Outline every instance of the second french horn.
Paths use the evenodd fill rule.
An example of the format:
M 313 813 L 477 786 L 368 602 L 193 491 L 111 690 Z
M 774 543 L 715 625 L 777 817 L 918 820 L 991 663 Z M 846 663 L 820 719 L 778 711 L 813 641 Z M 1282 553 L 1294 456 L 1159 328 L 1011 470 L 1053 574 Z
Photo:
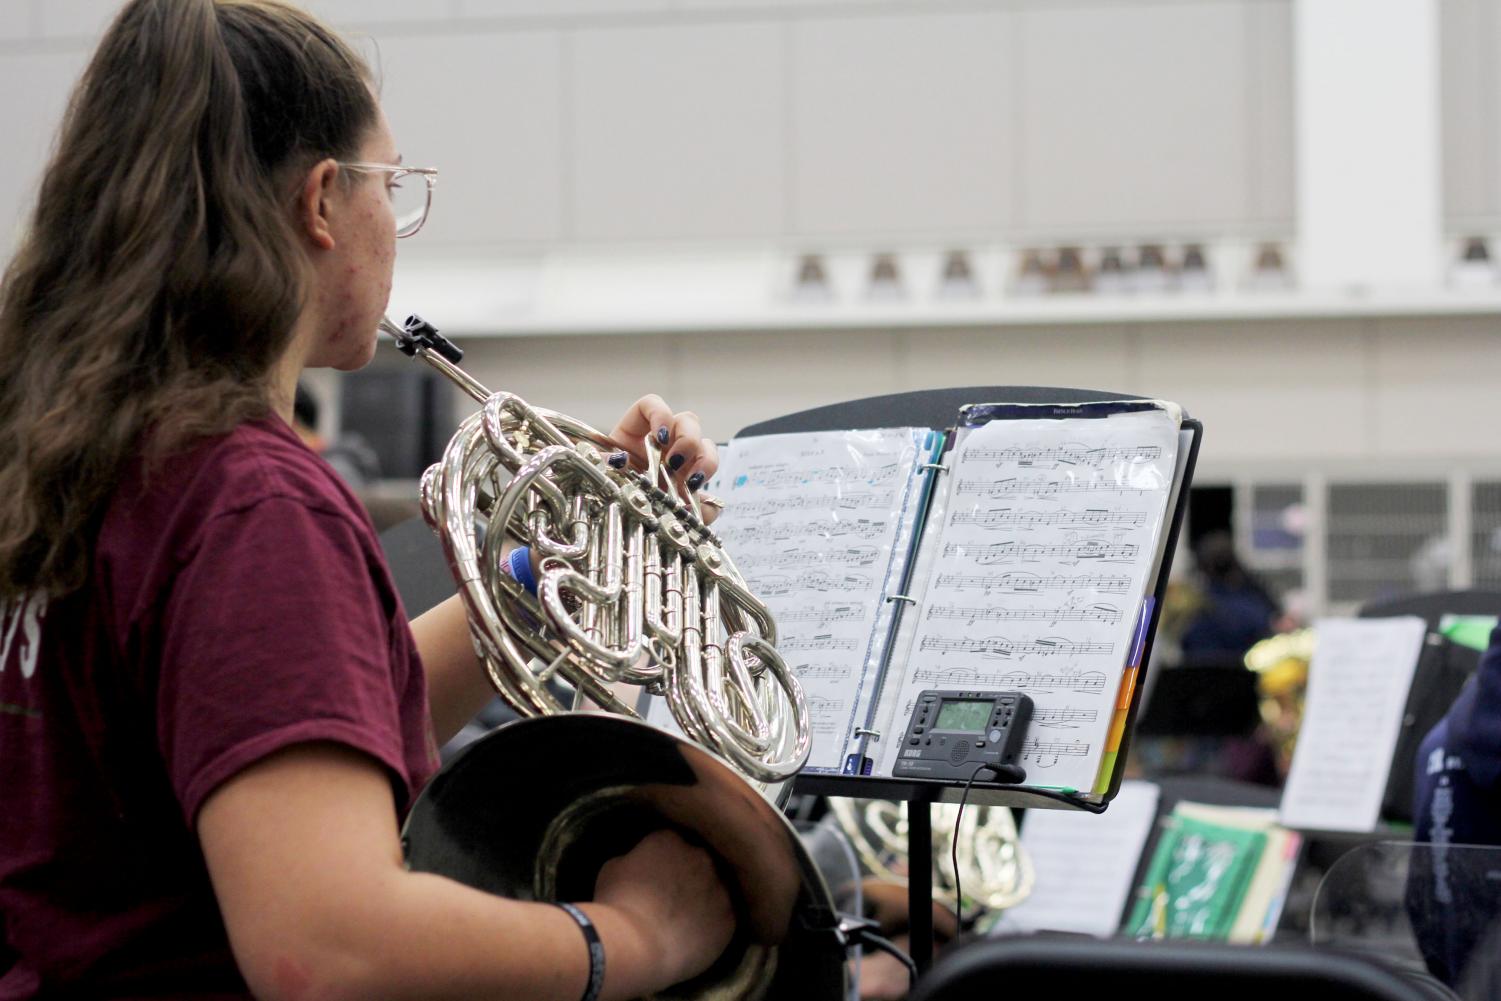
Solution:
M 969 806 L 961 820 L 957 804 L 933 804 L 932 811 L 934 886 L 936 899 L 957 910 L 961 904 L 967 912 L 978 906 L 990 911 L 1000 911 L 1020 903 L 1029 896 L 1036 878 L 1032 863 L 1020 842 L 1012 811 L 1004 807 Z M 829 803 L 840 828 L 848 835 L 864 870 L 878 879 L 904 884 L 913 861 L 907 852 L 910 803 L 879 800 L 858 802 L 837 797 Z

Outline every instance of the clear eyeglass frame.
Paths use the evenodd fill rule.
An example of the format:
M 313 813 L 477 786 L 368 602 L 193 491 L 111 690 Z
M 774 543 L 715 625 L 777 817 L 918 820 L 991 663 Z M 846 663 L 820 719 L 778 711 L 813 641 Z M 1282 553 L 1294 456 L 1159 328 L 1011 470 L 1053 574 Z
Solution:
M 437 168 L 425 167 L 413 167 L 404 165 L 354 161 L 339 161 L 339 167 L 353 171 L 370 173 L 381 172 L 390 173 L 393 186 L 409 175 L 421 176 L 425 184 L 421 190 L 421 205 L 396 212 L 396 238 L 411 237 L 421 230 L 427 219 L 431 207 L 432 193 L 436 185 L 438 172 Z

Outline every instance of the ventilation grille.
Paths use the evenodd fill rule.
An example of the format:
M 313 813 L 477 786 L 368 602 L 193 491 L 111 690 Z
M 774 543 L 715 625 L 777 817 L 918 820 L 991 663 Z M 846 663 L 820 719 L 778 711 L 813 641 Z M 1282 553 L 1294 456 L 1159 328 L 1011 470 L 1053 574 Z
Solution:
M 1328 597 L 1331 602 L 1360 604 L 1416 592 L 1444 589 L 1448 586 L 1450 563 L 1447 535 L 1447 485 L 1439 483 L 1332 484 L 1329 489 L 1327 534 L 1328 576 Z

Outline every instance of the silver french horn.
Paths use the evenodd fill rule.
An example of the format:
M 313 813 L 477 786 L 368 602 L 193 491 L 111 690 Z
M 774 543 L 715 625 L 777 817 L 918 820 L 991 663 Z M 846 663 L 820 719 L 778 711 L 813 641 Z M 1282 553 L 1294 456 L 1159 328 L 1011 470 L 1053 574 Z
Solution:
M 470 744 L 442 769 L 414 803 L 402 832 L 408 866 L 520 900 L 587 900 L 600 865 L 666 824 L 700 837 L 719 859 L 742 916 L 735 943 L 709 972 L 658 997 L 690 999 L 841 997 L 847 992 L 846 949 L 860 929 L 836 914 L 829 891 L 795 832 L 773 801 L 808 759 L 810 716 L 799 684 L 776 651 L 776 626 L 701 516 L 696 497 L 669 478 L 649 440 L 645 472 L 610 464 L 619 445 L 581 421 L 530 405 L 512 393 L 492 393 L 457 366 L 462 353 L 417 316 L 403 326 L 381 323 L 403 352 L 429 363 L 479 403 L 420 482 L 422 509 L 444 550 L 467 610 L 471 637 L 493 687 L 523 718 Z M 663 696 L 687 741 L 641 721 L 624 685 Z M 535 598 L 504 569 L 509 541 L 529 546 L 539 570 Z M 573 689 L 571 699 L 555 695 L 555 680 Z
M 666 697 L 674 719 L 690 739 L 722 756 L 754 783 L 783 783 L 807 761 L 811 740 L 809 715 L 801 687 L 775 648 L 777 630 L 767 607 L 750 592 L 722 545 L 702 520 L 698 497 L 668 477 L 655 442 L 646 441 L 647 470 L 611 467 L 606 458 L 619 449 L 607 436 L 574 418 L 530 405 L 515 394 L 489 391 L 456 365 L 455 348 L 418 317 L 402 328 L 382 323 L 403 350 L 431 364 L 483 406 L 462 422 L 441 458 L 421 479 L 423 516 L 438 534 L 463 596 L 477 650 L 498 693 L 524 717 L 571 711 L 547 687 L 555 676 L 598 707 L 633 718 L 638 714 L 613 688 L 623 682 Z M 521 541 L 540 558 L 537 598 L 503 570 L 507 540 Z

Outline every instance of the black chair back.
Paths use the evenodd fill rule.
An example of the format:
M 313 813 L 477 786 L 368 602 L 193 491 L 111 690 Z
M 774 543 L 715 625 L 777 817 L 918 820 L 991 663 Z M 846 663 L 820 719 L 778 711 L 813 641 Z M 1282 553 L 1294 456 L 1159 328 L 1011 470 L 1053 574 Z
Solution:
M 939 962 L 910 995 L 910 1001 L 1002 1001 L 1013 998 L 1149 997 L 1156 1001 L 1263 1001 L 1270 999 L 1331 1001 L 1451 1001 L 1457 996 L 1430 977 L 1388 969 L 1372 959 L 1347 953 L 1284 946 L 1246 947 L 1186 941 L 1161 942 L 1039 936 L 988 940 L 956 950 Z

